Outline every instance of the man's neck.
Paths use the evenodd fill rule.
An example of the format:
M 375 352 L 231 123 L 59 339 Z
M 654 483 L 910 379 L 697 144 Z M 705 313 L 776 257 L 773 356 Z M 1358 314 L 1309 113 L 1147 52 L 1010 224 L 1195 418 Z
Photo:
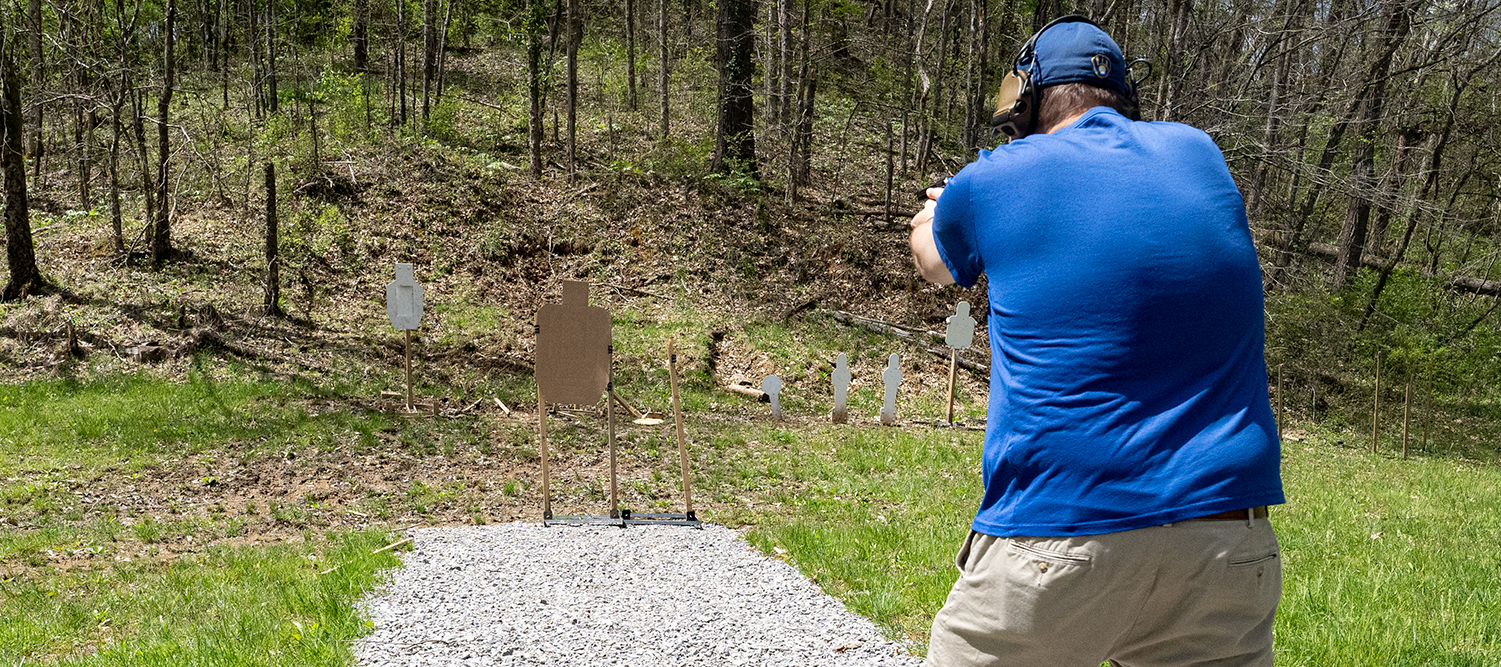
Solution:
M 1060 121 L 1052 127 L 1045 131 L 1046 133 L 1051 134 L 1069 126 L 1078 120 L 1087 113 L 1088 110 L 1082 110 Z

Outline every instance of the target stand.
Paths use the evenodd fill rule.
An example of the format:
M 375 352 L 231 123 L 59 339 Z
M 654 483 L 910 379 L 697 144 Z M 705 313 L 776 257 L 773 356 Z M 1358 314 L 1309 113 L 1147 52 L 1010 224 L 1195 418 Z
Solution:
M 620 510 L 618 504 L 617 461 L 616 455 L 613 383 L 607 383 L 608 396 L 606 402 L 609 458 L 610 462 L 610 511 L 608 515 L 554 515 L 551 510 L 550 497 L 549 451 L 546 439 L 546 413 L 545 406 L 539 392 L 539 432 L 542 445 L 543 487 L 543 526 L 564 525 L 607 525 L 625 528 L 630 515 L 629 510 Z
M 692 503 L 690 466 L 687 452 L 676 365 L 677 359 L 674 348 L 674 342 L 670 339 L 668 344 L 669 372 L 672 395 L 676 437 L 680 458 L 680 464 L 684 502 L 684 513 L 637 513 L 628 509 L 621 512 L 621 517 L 626 525 L 668 525 L 689 526 L 702 529 L 702 525 L 694 512 Z
M 542 306 L 538 311 L 536 323 L 536 353 L 537 409 L 542 471 L 543 525 L 602 525 L 625 526 L 618 500 L 614 405 L 615 397 L 611 380 L 612 355 L 610 314 L 605 308 L 589 306 L 589 285 L 583 282 L 563 281 L 562 302 Z M 550 454 L 547 439 L 547 401 L 564 404 L 591 405 L 596 403 L 605 394 L 610 466 L 610 510 L 608 515 L 554 515 L 551 506 L 550 481 Z

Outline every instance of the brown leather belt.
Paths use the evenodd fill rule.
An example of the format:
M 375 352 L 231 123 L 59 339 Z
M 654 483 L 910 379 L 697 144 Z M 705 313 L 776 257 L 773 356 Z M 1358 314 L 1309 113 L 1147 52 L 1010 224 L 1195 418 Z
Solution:
M 1267 506 L 1259 506 L 1251 508 L 1234 510 L 1189 519 L 1186 521 L 1246 521 L 1252 519 L 1257 519 L 1266 518 L 1268 515 Z

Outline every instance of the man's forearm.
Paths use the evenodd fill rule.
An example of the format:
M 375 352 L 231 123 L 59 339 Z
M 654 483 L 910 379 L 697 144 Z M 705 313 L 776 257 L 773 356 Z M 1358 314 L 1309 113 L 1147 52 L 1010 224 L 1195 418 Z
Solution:
M 910 240 L 914 262 L 919 273 L 924 279 L 936 284 L 953 284 L 955 280 L 942 260 L 934 239 L 931 218 L 914 225 Z

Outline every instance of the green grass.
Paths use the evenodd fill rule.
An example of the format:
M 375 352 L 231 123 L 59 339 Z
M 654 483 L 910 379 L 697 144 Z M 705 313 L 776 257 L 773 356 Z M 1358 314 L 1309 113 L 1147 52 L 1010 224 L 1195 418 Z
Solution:
M 1284 472 L 1290 504 L 1278 509 L 1276 525 L 1285 554 L 1285 592 L 1278 620 L 1279 664 L 1290 665 L 1370 664 L 1495 666 L 1501 658 L 1501 470 L 1458 463 L 1449 458 L 1402 460 L 1356 448 L 1335 447 L 1322 438 L 1311 442 L 1286 442 Z
M 59 665 L 283 665 L 346 664 L 352 661 L 350 641 L 371 627 L 354 609 L 354 602 L 377 581 L 378 571 L 399 562 L 391 552 L 371 555 L 373 551 L 395 540 L 389 531 L 371 530 L 314 536 L 304 543 L 251 547 L 215 546 L 172 562 L 117 563 L 107 570 L 55 571 L 0 580 L 0 664 L 26 664 L 56 660 Z
M 1284 548 L 1285 590 L 1276 628 L 1278 663 L 1284 665 L 1457 665 L 1495 667 L 1501 655 L 1501 469 L 1455 462 L 1452 458 L 1398 459 L 1332 443 L 1348 434 L 1325 433 L 1305 442 L 1288 441 L 1284 454 L 1284 480 L 1290 504 L 1274 509 L 1274 523 Z M 724 479 L 720 493 L 739 493 L 758 502 L 749 539 L 768 553 L 781 554 L 845 603 L 923 651 L 930 622 L 957 576 L 951 562 L 980 498 L 978 433 L 833 428 L 800 433 L 759 428 L 720 438 L 715 453 L 729 459 L 715 475 Z
M 790 560 L 827 591 L 842 598 L 851 609 L 877 621 L 905 640 L 925 641 L 933 613 L 940 607 L 954 580 L 953 558 L 979 500 L 979 432 L 914 431 L 883 428 L 826 427 L 806 432 L 771 430 L 724 436 L 714 442 L 717 455 L 750 449 L 756 454 L 731 456 L 731 482 L 761 505 L 759 522 L 747 539 L 767 553 L 785 549 Z
M 179 383 L 137 374 L 0 385 L 0 516 L 20 518 L 26 528 L 0 527 L 0 596 L 0 664 L 60 659 L 65 664 L 349 664 L 348 641 L 362 630 L 351 605 L 390 558 L 355 559 L 392 538 L 381 531 L 316 535 L 310 541 L 272 547 L 214 546 L 166 563 L 157 547 L 234 537 L 244 524 L 226 517 L 80 516 L 79 490 L 109 470 L 130 474 L 190 457 L 263 457 L 308 447 L 375 451 L 379 446 L 432 457 L 479 445 L 522 460 L 535 460 L 534 432 L 528 424 L 500 425 L 491 433 L 456 420 L 400 420 L 358 407 L 372 388 L 271 382 L 228 364 L 208 363 Z M 766 407 L 716 390 L 705 367 L 710 329 L 704 315 L 674 305 L 615 312 L 616 383 L 635 404 L 663 411 L 670 406 L 663 354 L 667 337 L 677 337 L 700 498 L 714 501 L 700 513 L 712 522 L 753 525 L 747 537 L 763 551 L 788 560 L 854 610 L 922 652 L 930 623 L 956 577 L 951 561 L 980 498 L 981 433 L 965 430 L 826 425 L 830 350 L 843 350 L 866 375 L 851 393 L 851 411 L 871 417 L 879 405 L 878 382 L 868 376 L 898 344 L 812 315 L 790 322 L 753 322 L 727 333 L 731 344 L 768 359 L 787 380 L 788 422 L 770 422 Z M 1331 419 L 1284 446 L 1284 475 L 1290 503 L 1274 514 L 1285 552 L 1286 588 L 1277 628 L 1279 665 L 1410 664 L 1497 666 L 1501 650 L 1501 468 L 1479 464 L 1442 429 L 1431 452 L 1397 461 L 1387 439 L 1380 455 L 1369 454 L 1358 413 Z M 668 434 L 642 430 L 621 434 L 622 451 L 662 461 L 662 470 L 632 487 L 664 508 L 676 506 L 676 447 Z M 413 479 L 392 495 L 372 497 L 360 507 L 375 520 L 458 501 L 463 489 L 449 482 Z M 559 452 L 600 447 L 595 425 L 559 423 L 551 435 Z M 518 402 L 530 393 L 525 377 L 475 378 L 470 396 L 495 395 Z M 941 415 L 941 387 L 902 398 L 904 420 Z M 290 499 L 257 509 L 287 524 L 303 528 L 307 509 Z M 601 480 L 564 476 L 554 481 L 601 501 Z M 507 498 L 531 488 L 536 479 L 509 478 L 495 482 Z M 960 415 L 983 415 L 984 404 L 968 396 Z M 316 573 L 344 560 L 357 561 L 323 578 Z

